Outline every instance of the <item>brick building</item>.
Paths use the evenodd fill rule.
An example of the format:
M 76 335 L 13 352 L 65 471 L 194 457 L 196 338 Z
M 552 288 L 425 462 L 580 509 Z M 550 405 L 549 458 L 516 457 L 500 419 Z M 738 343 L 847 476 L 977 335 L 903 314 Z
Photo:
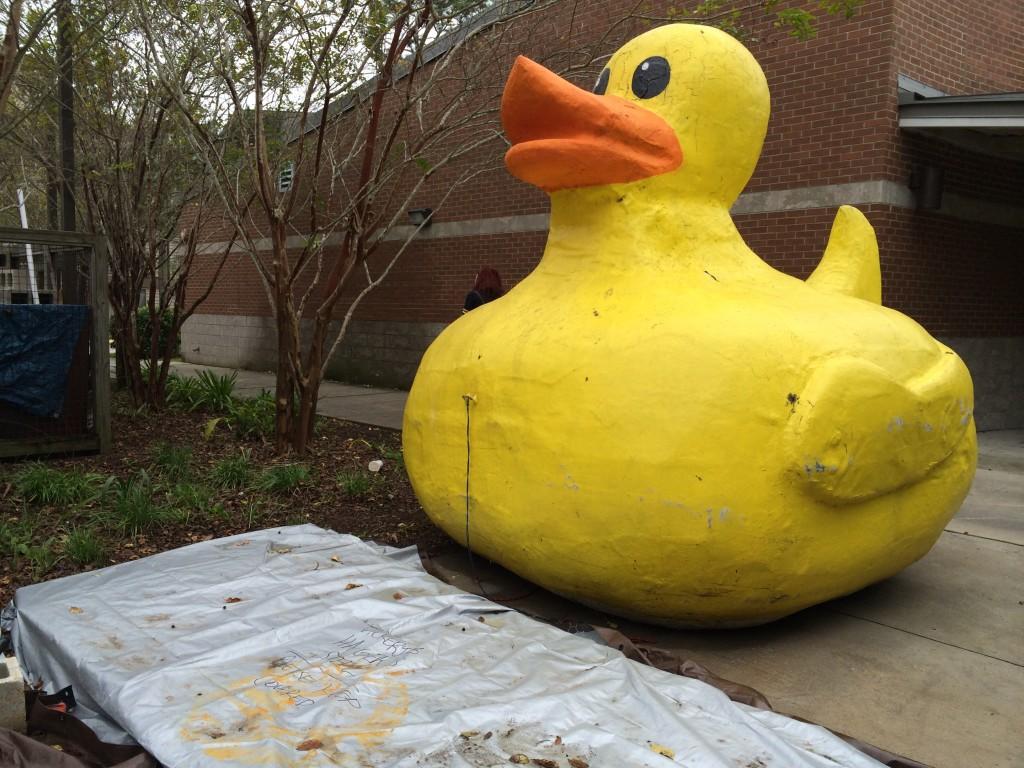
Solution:
M 784 36 L 762 18 L 748 16 L 749 46 L 767 75 L 772 97 L 772 115 L 757 172 L 732 210 L 737 226 L 751 248 L 772 266 L 799 277 L 807 276 L 820 259 L 838 204 L 856 204 L 876 227 L 881 253 L 884 303 L 913 317 L 963 356 L 974 375 L 979 429 L 1024 427 L 1024 98 L 1024 2 L 995 0 L 982 10 L 967 0 L 867 0 L 854 20 L 821 17 L 817 38 L 804 43 Z M 416 207 L 436 208 L 430 227 L 419 233 L 383 286 L 362 301 L 346 338 L 328 370 L 332 378 L 401 387 L 410 385 L 422 352 L 444 326 L 459 317 L 463 299 L 480 265 L 498 268 L 508 289 L 538 262 L 547 236 L 547 196 L 513 179 L 499 164 L 506 145 L 496 142 L 472 161 L 494 168 L 458 188 L 438 207 L 448 175 L 442 174 L 417 193 Z M 271 311 L 253 267 L 240 255 L 208 301 L 183 329 L 182 355 L 194 362 L 264 369 L 276 365 Z M 554 39 L 603 40 L 609 54 L 627 37 L 657 22 L 637 18 L 604 40 L 610 24 L 636 5 L 622 0 L 600 0 L 583 4 L 559 3 L 545 12 L 548 34 L 528 34 L 517 52 L 540 58 Z M 488 97 L 495 99 L 512 57 L 494 63 L 496 82 Z

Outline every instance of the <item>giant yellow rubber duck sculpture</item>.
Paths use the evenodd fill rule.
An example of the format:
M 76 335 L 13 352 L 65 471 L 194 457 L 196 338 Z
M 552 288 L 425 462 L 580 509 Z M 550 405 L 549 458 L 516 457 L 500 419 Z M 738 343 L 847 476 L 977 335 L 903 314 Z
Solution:
M 669 25 L 638 36 L 612 56 L 593 93 L 579 89 L 525 58 L 517 59 L 504 92 L 501 115 L 512 146 L 505 159 L 512 174 L 551 193 L 551 230 L 541 263 L 505 296 L 458 319 L 435 340 L 422 361 L 404 412 L 404 454 L 414 488 L 428 515 L 454 538 L 488 558 L 557 593 L 618 614 L 668 625 L 720 627 L 763 623 L 891 576 L 927 553 L 968 492 L 976 461 L 972 381 L 961 360 L 911 319 L 882 305 L 875 233 L 855 208 L 840 208 L 821 264 L 805 282 L 780 273 L 756 257 L 737 233 L 729 211 L 757 163 L 770 111 L 764 74 L 748 50 L 722 31 L 694 25 Z

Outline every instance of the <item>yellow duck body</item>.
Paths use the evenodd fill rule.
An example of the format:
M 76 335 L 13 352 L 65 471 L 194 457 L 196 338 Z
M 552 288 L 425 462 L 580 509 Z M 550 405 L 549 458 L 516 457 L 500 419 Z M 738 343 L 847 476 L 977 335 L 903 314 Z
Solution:
M 660 102 L 643 103 L 674 127 L 684 160 L 677 170 L 631 181 L 552 188 L 551 232 L 539 267 L 504 297 L 471 312 L 446 329 L 425 354 L 405 408 L 404 455 L 414 488 L 429 517 L 459 542 L 550 590 L 618 614 L 669 625 L 740 626 L 769 621 L 891 576 L 927 553 L 968 492 L 976 458 L 971 379 L 961 360 L 911 319 L 880 304 L 877 250 L 870 226 L 855 209 L 841 209 L 823 263 L 806 283 L 776 271 L 748 250 L 727 211 L 753 170 L 767 123 L 767 85 L 753 57 L 723 32 L 689 25 L 671 25 L 640 36 L 609 61 L 608 94 L 619 92 L 652 50 L 672 64 L 672 79 Z

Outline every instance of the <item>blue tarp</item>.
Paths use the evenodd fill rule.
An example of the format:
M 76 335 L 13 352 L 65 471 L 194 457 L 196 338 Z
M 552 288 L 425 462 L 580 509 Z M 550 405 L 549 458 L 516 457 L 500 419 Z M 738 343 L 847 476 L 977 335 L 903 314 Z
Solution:
M 31 414 L 46 417 L 59 417 L 63 408 L 68 375 L 74 351 L 88 316 L 89 308 L 83 305 L 0 305 L 0 399 Z

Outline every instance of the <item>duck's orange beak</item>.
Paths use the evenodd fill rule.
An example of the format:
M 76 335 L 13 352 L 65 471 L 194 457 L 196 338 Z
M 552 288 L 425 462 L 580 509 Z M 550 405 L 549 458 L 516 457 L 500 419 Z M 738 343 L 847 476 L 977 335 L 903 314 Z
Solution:
M 501 112 L 504 128 L 512 144 L 505 157 L 507 167 L 514 176 L 549 192 L 565 189 L 635 181 L 674 170 L 681 165 L 683 157 L 677 136 L 669 124 L 655 113 L 617 96 L 599 96 L 575 86 L 528 58 L 519 56 L 514 64 L 503 93 Z

